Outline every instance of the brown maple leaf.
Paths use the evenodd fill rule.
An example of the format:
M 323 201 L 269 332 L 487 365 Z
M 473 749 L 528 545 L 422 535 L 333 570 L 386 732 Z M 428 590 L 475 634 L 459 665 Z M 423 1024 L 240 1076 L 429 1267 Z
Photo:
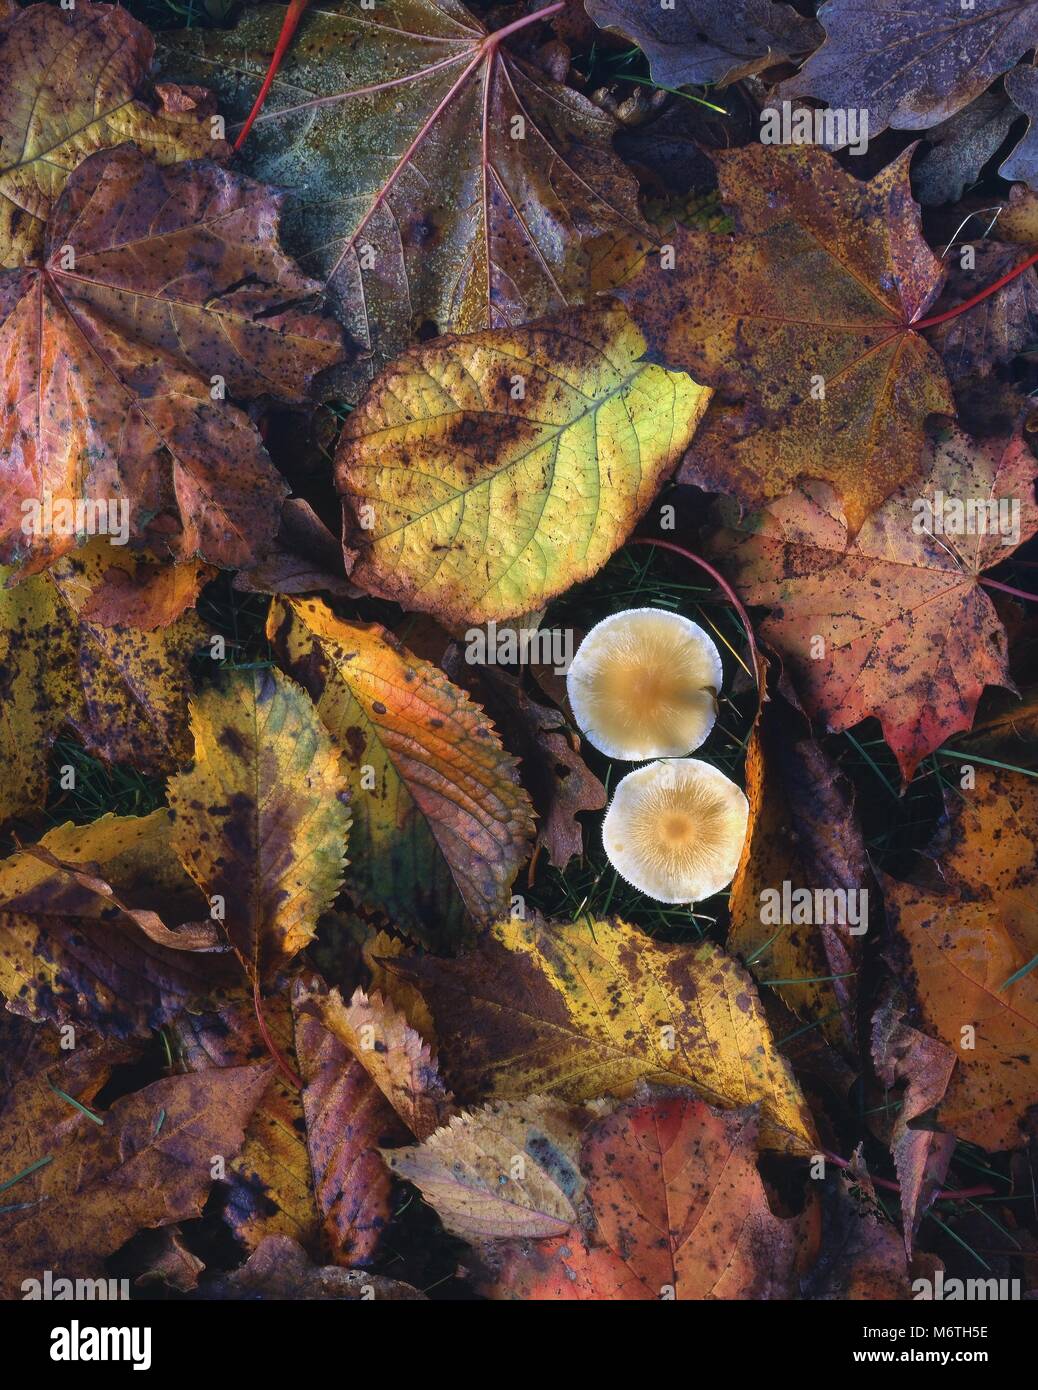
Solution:
M 42 247 L 46 220 L 70 173 L 90 154 L 129 141 L 162 163 L 196 157 L 225 158 L 230 151 L 209 120 L 213 104 L 200 89 L 188 93 L 172 85 L 156 92 L 161 104 L 157 112 L 138 97 L 154 53 L 154 39 L 145 27 L 116 5 L 96 3 L 65 7 L 37 4 L 20 9 L 13 5 L 10 17 L 0 23 L 0 268 L 34 263 Z
M 268 459 L 253 421 L 224 397 L 253 398 L 268 394 L 295 404 L 305 401 L 313 375 L 340 356 L 339 332 L 330 322 L 292 306 L 316 288 L 277 247 L 279 200 L 271 191 L 211 163 L 197 160 L 164 169 L 129 145 L 96 155 L 77 168 L 48 220 L 46 244 L 39 263 L 0 273 L 0 386 L 8 407 L 0 425 L 0 556 L 36 569 L 81 543 L 97 504 L 114 501 L 127 507 L 129 536 L 139 536 L 155 513 L 168 507 L 181 521 L 180 552 L 232 567 L 254 559 L 275 535 L 285 484 Z
M 1031 1125 L 1038 1086 L 1038 971 L 1038 929 L 1035 912 L 1036 875 L 1033 830 L 1038 809 L 1038 786 L 1030 776 L 977 766 L 974 787 L 947 797 L 947 816 L 928 852 L 939 863 L 946 891 L 883 878 L 888 918 L 903 947 L 893 963 L 908 966 L 926 1029 L 946 1045 L 958 1061 L 936 1117 L 942 1127 L 960 1138 L 994 1151 L 1021 1145 Z
M 756 1164 L 758 1115 L 755 1108 L 719 1113 L 688 1093 L 637 1097 L 589 1128 L 580 1149 L 580 1167 L 587 1179 L 588 1227 L 536 1242 L 509 1242 L 487 1259 L 497 1270 L 484 1287 L 497 1299 L 760 1299 L 793 1297 L 797 1290 L 796 1267 L 810 1251 L 809 1221 L 780 1219 L 771 1212 Z
M 875 714 L 907 782 L 921 760 L 955 733 L 970 727 L 984 685 L 1010 685 L 1005 632 L 980 577 L 1038 529 L 1034 492 L 1035 460 L 1022 437 L 977 444 L 954 428 L 931 435 L 926 476 L 917 487 L 905 487 L 889 499 L 850 541 L 846 518 L 828 485 L 809 483 L 761 513 L 715 535 L 709 547 L 745 602 L 771 608 L 758 631 L 780 653 L 808 712 L 839 732 Z M 965 520 L 967 504 L 982 509 L 992 525 L 986 533 L 953 534 L 958 505 Z M 1005 538 L 996 530 L 1002 516 L 1011 523 Z M 995 518 L 986 509 L 1005 507 Z
M 870 134 L 874 137 L 887 127 L 921 131 L 944 120 L 973 100 L 1038 42 L 1038 4 L 1031 0 L 970 0 L 970 4 L 938 4 L 926 0 L 829 0 L 819 16 L 827 38 L 796 75 L 777 88 L 779 100 L 809 95 L 837 107 L 867 108 Z
M 808 147 L 774 148 L 756 145 L 715 155 L 722 198 L 736 220 L 737 236 L 674 229 L 672 269 L 665 248 L 618 292 L 649 341 L 652 358 L 722 392 L 693 441 L 678 478 L 755 506 L 788 492 L 800 478 L 823 478 L 839 489 L 852 533 L 891 492 L 918 472 L 928 414 L 955 410 L 939 357 L 917 331 L 944 280 L 944 268 L 924 241 L 908 178 L 909 151 L 866 184 L 842 170 L 825 151 Z

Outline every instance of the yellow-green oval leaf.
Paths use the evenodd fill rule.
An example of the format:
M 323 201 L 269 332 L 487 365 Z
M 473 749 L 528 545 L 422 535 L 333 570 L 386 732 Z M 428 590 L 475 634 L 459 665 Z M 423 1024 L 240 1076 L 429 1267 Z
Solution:
M 347 542 L 360 553 L 351 578 L 372 592 L 454 622 L 481 622 L 533 611 L 564 590 L 596 573 L 622 543 L 684 452 L 711 395 L 687 376 L 643 362 L 646 340 L 621 308 L 594 307 L 555 316 L 525 327 L 446 337 L 403 354 L 381 374 L 343 428 L 336 460 L 338 487 L 344 498 Z

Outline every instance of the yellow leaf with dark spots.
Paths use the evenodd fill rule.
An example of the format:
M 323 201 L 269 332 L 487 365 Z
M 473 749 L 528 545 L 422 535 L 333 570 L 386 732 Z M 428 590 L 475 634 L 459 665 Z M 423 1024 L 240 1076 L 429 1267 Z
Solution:
M 44 224 L 69 175 L 89 154 L 130 141 L 163 163 L 199 157 L 219 158 L 228 152 L 224 140 L 216 140 L 202 102 L 183 110 L 153 109 L 136 98 L 154 54 L 154 39 L 145 27 L 116 5 L 94 4 L 63 8 L 37 3 L 14 13 L 0 31 L 0 200 L 0 268 L 27 264 L 42 243 Z
M 227 935 L 253 984 L 269 977 L 311 940 L 319 914 L 331 905 L 342 883 L 350 815 L 342 800 L 343 782 L 338 767 L 339 755 L 305 692 L 275 669 L 236 670 L 192 704 L 191 719 L 196 748 L 193 767 L 169 780 L 169 803 L 174 814 L 173 843 L 186 869 L 211 902 L 216 898 Z
M 113 561 L 107 537 L 98 536 L 73 556 L 64 558 L 49 572 L 33 576 L 11 588 L 0 588 L 0 756 L 6 773 L 0 781 L 0 819 L 27 814 L 42 805 L 46 789 L 47 752 L 63 727 L 72 727 L 90 752 L 109 762 L 128 762 L 149 776 L 171 773 L 191 755 L 187 711 L 189 659 L 206 641 L 207 631 L 194 613 L 185 613 L 153 632 L 121 625 L 109 626 L 88 615 L 90 605 Z M 117 560 L 123 572 L 133 577 L 150 563 L 146 553 L 125 551 Z M 9 575 L 0 569 L 0 582 Z
M 347 543 L 360 551 L 351 579 L 373 592 L 458 624 L 526 614 L 599 570 L 628 536 L 687 447 L 712 393 L 683 373 L 672 373 L 641 360 L 647 342 L 624 311 L 615 305 L 574 311 L 519 328 L 447 337 L 405 353 L 383 371 L 344 426 L 336 458 L 338 488 L 345 498 Z
M 536 1093 L 576 1102 L 607 1094 L 630 1095 L 638 1082 L 689 1086 L 710 1103 L 728 1108 L 761 1104 L 761 1146 L 788 1152 L 811 1152 L 816 1141 L 811 1116 L 789 1064 L 776 1047 L 750 974 L 709 940 L 692 945 L 659 943 L 619 919 L 575 923 L 504 921 L 473 952 L 457 960 L 401 956 L 386 965 L 421 989 L 434 1014 L 444 1074 L 463 1104 L 490 1098 L 517 1099 Z

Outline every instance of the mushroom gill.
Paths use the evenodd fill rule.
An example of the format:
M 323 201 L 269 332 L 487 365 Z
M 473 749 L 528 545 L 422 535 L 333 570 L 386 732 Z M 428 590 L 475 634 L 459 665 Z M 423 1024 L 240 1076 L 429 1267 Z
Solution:
M 694 758 L 653 762 L 626 775 L 618 784 L 603 824 L 603 843 L 609 861 L 628 883 L 659 902 L 692 903 L 708 898 L 730 884 L 738 866 L 746 834 L 749 808 L 745 795 L 735 783 L 713 766 Z

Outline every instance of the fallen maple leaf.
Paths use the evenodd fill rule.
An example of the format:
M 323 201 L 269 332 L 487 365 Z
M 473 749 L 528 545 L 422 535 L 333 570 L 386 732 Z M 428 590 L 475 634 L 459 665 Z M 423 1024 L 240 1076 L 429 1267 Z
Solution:
M 486 1261 L 499 1268 L 485 1290 L 494 1298 L 546 1299 L 560 1296 L 601 1299 L 759 1299 L 795 1297 L 798 1265 L 810 1254 L 807 1222 L 781 1219 L 771 1213 L 757 1166 L 757 1108 L 720 1113 L 686 1093 L 630 1100 L 590 1127 L 583 1140 L 580 1165 L 586 1179 L 587 1231 L 573 1230 L 554 1239 L 526 1245 L 510 1243 Z M 568 1281 L 574 1286 L 567 1295 L 559 1288 Z
M 827 38 L 795 76 L 782 83 L 776 94 L 780 100 L 806 95 L 826 102 L 832 107 L 867 109 L 869 135 L 875 136 L 888 127 L 920 131 L 943 121 L 965 106 L 1038 43 L 1038 5 L 1031 0 L 973 0 L 969 7 L 935 5 L 924 0 L 830 0 L 818 14 Z
M 958 1062 L 938 1114 L 939 1123 L 958 1137 L 992 1150 L 1013 1148 L 1024 1141 L 1021 1129 L 1038 1093 L 1038 973 L 1033 968 L 1038 951 L 1034 904 L 1036 879 L 1033 828 L 1038 810 L 1038 786 L 1025 775 L 976 767 L 974 788 L 950 800 L 946 822 L 929 852 L 938 862 L 949 888 L 945 894 L 884 877 L 884 894 L 890 923 L 906 946 L 914 985 L 927 1029 L 952 1049 Z
M 857 1052 L 857 980 L 863 938 L 869 927 L 868 895 L 872 877 L 863 836 L 855 816 L 852 789 L 810 733 L 808 723 L 773 701 L 764 707 L 762 727 L 754 731 L 747 749 L 745 778 L 751 816 L 742 860 L 732 885 L 729 903 L 731 922 L 726 948 L 749 964 L 758 979 L 770 982 L 798 1018 L 817 1023 L 828 1040 L 853 1055 Z M 848 906 L 866 905 L 861 921 L 837 922 L 835 906 L 819 920 L 815 907 L 819 891 L 835 904 L 834 894 L 847 894 Z M 783 885 L 789 884 L 791 904 L 794 894 L 811 894 L 808 912 L 786 910 Z
M 1035 459 L 1021 437 L 977 444 L 954 428 L 931 434 L 923 479 L 893 495 L 850 541 L 844 514 L 826 484 L 809 484 L 734 528 L 719 531 L 708 547 L 746 603 L 768 605 L 772 611 L 759 626 L 760 635 L 779 652 L 810 714 L 840 732 L 875 714 L 907 782 L 920 761 L 955 733 L 970 727 L 984 685 L 1010 685 L 1004 630 L 980 577 L 1038 529 L 1038 510 L 1034 502 Z M 954 505 L 1016 505 L 1019 530 L 1005 545 L 997 529 L 957 535 L 945 525 L 945 500 Z
M 576 1103 L 606 1093 L 628 1095 L 639 1081 L 691 1086 L 714 1103 L 734 1107 L 760 1102 L 762 1143 L 771 1148 L 803 1153 L 814 1145 L 814 1124 L 789 1066 L 774 1045 L 751 978 L 740 965 L 707 940 L 693 947 L 658 943 L 619 920 L 569 924 L 509 920 L 498 924 L 472 953 L 453 961 L 430 956 L 394 958 L 385 967 L 418 987 L 434 1012 L 442 1070 L 462 1103 L 544 1094 Z
M 491 723 L 439 669 L 407 652 L 383 627 L 339 620 L 321 600 L 294 600 L 272 605 L 267 632 L 285 668 L 311 693 L 318 713 L 342 751 L 342 767 L 351 784 L 353 817 L 351 887 L 363 900 L 385 909 L 399 926 L 427 941 L 447 943 L 471 934 L 471 924 L 489 922 L 508 909 L 512 882 L 528 851 L 533 822 L 529 801 Z
M 0 425 L 0 555 L 35 569 L 82 543 L 86 523 L 65 524 L 100 499 L 123 506 L 130 537 L 139 537 L 154 514 L 168 507 L 181 520 L 180 552 L 229 566 L 245 564 L 259 556 L 275 534 L 286 485 L 268 459 L 254 424 L 224 397 L 269 395 L 302 403 L 314 374 L 340 358 L 339 332 L 330 321 L 292 306 L 315 287 L 278 248 L 278 196 L 210 162 L 196 160 L 163 169 L 128 144 L 94 156 L 76 169 L 48 220 L 45 248 L 39 263 L 0 273 L 0 383 L 10 406 Z
M 600 27 L 618 30 L 641 47 L 649 62 L 653 82 L 660 87 L 678 88 L 687 85 L 728 84 L 767 68 L 808 54 L 821 42 L 822 31 L 816 22 L 797 13 L 791 5 L 765 0 L 678 0 L 678 4 L 652 9 L 639 0 L 587 0 L 586 10 Z
M 462 625 L 532 612 L 568 587 L 596 573 L 628 535 L 692 437 L 711 394 L 684 375 L 667 372 L 642 360 L 646 342 L 622 308 L 589 308 L 515 329 L 448 337 L 405 353 L 381 375 L 344 425 L 336 456 L 337 483 L 344 498 L 347 542 L 360 552 L 351 577 L 361 588 Z
M 0 1292 L 6 1299 L 20 1296 L 25 1278 L 39 1278 L 43 1270 L 61 1271 L 62 1277 L 102 1275 L 104 1259 L 140 1229 L 200 1215 L 211 1185 L 213 1154 L 232 1157 L 242 1145 L 245 1125 L 268 1079 L 266 1066 L 249 1066 L 159 1080 L 116 1101 L 99 1121 L 55 1096 L 75 1117 L 54 1147 L 50 1160 L 19 1184 L 20 1209 L 4 1214 L 5 1260 L 0 1275 Z M 20 1144 L 24 1132 L 46 1132 L 40 1121 L 42 1086 L 29 1083 L 14 1089 L 0 1115 L 0 1169 L 7 1172 L 9 1147 Z
M 15 853 L 0 864 L 0 988 L 10 1010 L 30 1018 L 84 1025 L 110 1037 L 142 1036 L 233 980 L 221 955 L 187 949 L 191 940 L 170 944 L 176 933 L 148 933 L 133 911 L 157 900 L 169 920 L 198 920 L 206 910 L 171 849 L 169 812 L 160 810 L 141 818 L 106 815 L 84 827 L 67 824 L 52 829 L 37 845 Z M 101 873 L 119 897 L 91 886 L 91 876 Z
M 532 1096 L 520 1102 L 496 1101 L 474 1112 L 457 1115 L 417 1147 L 383 1151 L 391 1172 L 419 1187 L 426 1201 L 435 1208 L 447 1229 L 469 1242 L 508 1237 L 544 1237 L 564 1234 L 578 1221 L 578 1205 L 586 1185 L 577 1165 L 580 1126 L 567 1106 Z
M 991 373 L 1034 344 L 1038 336 L 1038 276 L 1032 268 L 1019 275 L 967 313 L 951 318 L 931 330 L 930 340 L 941 354 L 949 378 L 956 388 L 973 377 L 989 386 Z M 953 260 L 946 287 L 935 307 L 935 316 L 965 301 L 1015 268 L 1022 261 L 1018 247 L 997 242 L 984 242 L 972 248 L 972 263 L 968 269 L 958 260 Z
M 209 633 L 194 614 L 184 614 L 161 629 L 145 631 L 105 621 L 117 615 L 110 607 L 94 617 L 93 607 L 113 563 L 130 576 L 147 574 L 151 560 L 145 553 L 115 551 L 102 536 L 72 556 L 64 557 L 49 573 L 32 576 L 13 587 L 0 587 L 0 688 L 3 698 L 0 720 L 0 752 L 6 773 L 0 783 L 0 819 L 32 813 L 42 805 L 46 794 L 48 751 L 63 729 L 72 729 L 90 752 L 112 763 L 129 763 L 151 776 L 171 772 L 190 755 L 187 715 L 190 659 L 206 642 Z
M 673 230 L 673 268 L 656 258 L 617 292 L 648 339 L 654 359 L 722 391 L 693 442 L 679 478 L 755 506 L 788 492 L 800 478 L 826 479 L 839 490 L 852 534 L 882 501 L 919 471 L 927 415 L 955 410 L 939 357 L 917 331 L 944 281 L 944 268 L 922 237 L 918 208 L 911 198 L 908 151 L 865 184 L 844 171 L 825 151 L 808 147 L 773 148 L 757 144 L 714 154 L 723 201 L 735 217 L 739 236 Z
M 216 138 L 207 114 L 194 104 L 174 110 L 166 103 L 155 113 L 138 97 L 154 53 L 154 41 L 147 29 L 118 6 L 96 3 L 62 8 L 40 3 L 12 11 L 0 31 L 0 267 L 12 268 L 34 262 L 42 247 L 46 220 L 69 175 L 89 154 L 130 141 L 163 163 L 198 157 L 221 158 L 230 154 L 225 141 Z
M 379 368 L 429 325 L 442 332 L 516 325 L 589 297 L 587 242 L 604 231 L 643 231 L 635 181 L 611 149 L 616 121 L 577 92 L 552 80 L 510 50 L 506 38 L 541 17 L 538 10 L 491 34 L 459 0 L 384 0 L 377 17 L 354 6 L 305 14 L 244 147 L 250 172 L 293 190 L 293 241 L 304 265 L 325 279 L 357 351 L 344 391 L 355 398 Z M 245 13 L 233 31 L 193 31 L 163 40 L 162 72 L 212 84 L 231 118 L 243 119 L 251 108 L 278 36 L 285 9 L 271 6 Z
M 252 984 L 257 989 L 312 938 L 319 913 L 331 905 L 341 885 L 350 815 L 343 801 L 343 783 L 338 770 L 339 752 L 324 730 L 306 692 L 275 669 L 231 671 L 221 686 L 207 691 L 192 704 L 191 719 L 195 745 L 193 767 L 170 779 L 167 792 L 173 820 L 173 844 L 183 864 L 210 902 Z
M 983 168 L 1004 143 L 1018 117 L 1017 109 L 1001 94 L 993 90 L 981 94 L 977 99 L 947 120 L 927 131 L 925 148 L 912 163 L 912 185 L 918 201 L 925 207 L 960 202 L 967 190 L 980 181 Z

